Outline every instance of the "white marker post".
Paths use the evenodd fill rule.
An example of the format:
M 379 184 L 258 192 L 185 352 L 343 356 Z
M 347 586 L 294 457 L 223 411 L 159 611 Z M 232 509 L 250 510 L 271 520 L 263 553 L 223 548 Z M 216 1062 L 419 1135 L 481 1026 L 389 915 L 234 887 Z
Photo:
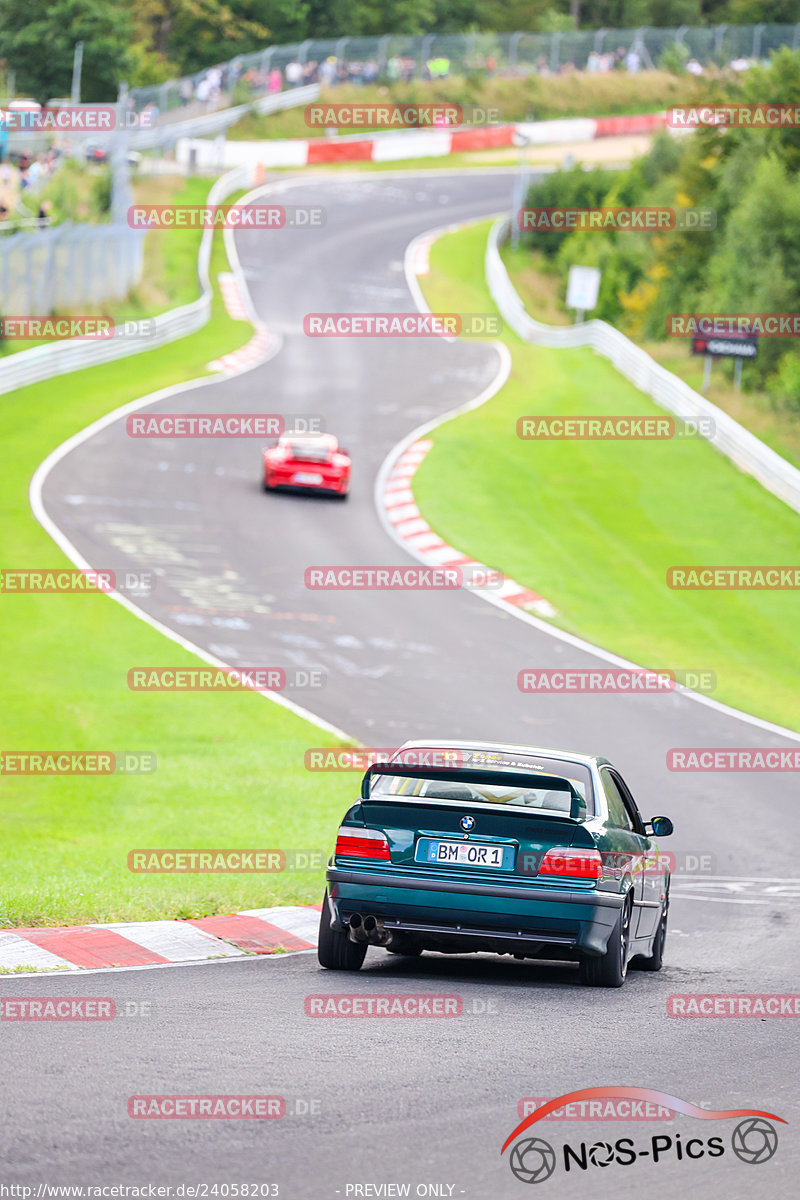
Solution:
M 566 303 L 568 308 L 576 310 L 576 323 L 582 323 L 586 312 L 595 309 L 597 302 L 601 278 L 601 272 L 598 268 L 572 265 L 569 270 L 567 296 Z

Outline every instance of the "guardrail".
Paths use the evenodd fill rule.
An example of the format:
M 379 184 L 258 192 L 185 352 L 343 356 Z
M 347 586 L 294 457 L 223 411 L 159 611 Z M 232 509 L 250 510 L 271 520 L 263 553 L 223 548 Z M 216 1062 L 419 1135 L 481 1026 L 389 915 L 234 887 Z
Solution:
M 222 132 L 237 122 L 250 111 L 263 115 L 311 103 L 320 96 L 320 84 L 310 84 L 306 86 L 259 98 L 249 103 L 221 109 L 184 120 L 161 121 L 152 127 L 134 127 L 129 136 L 129 148 L 138 150 L 158 148 L 174 144 L 179 138 L 208 136 Z
M 128 333 L 125 325 L 115 327 L 115 337 L 94 339 L 72 339 L 52 343 L 12 354 L 0 360 L 0 395 L 26 385 L 157 348 L 201 329 L 211 317 L 212 290 L 209 274 L 213 229 L 203 231 L 198 259 L 198 274 L 202 294 L 196 301 L 134 324 L 144 327 Z M 252 173 L 248 168 L 237 168 L 218 179 L 209 190 L 208 205 L 222 204 L 228 196 L 251 183 Z
M 561 327 L 549 326 L 534 320 L 526 311 L 522 300 L 512 284 L 500 255 L 500 248 L 510 235 L 510 220 L 502 217 L 491 228 L 485 256 L 485 274 L 490 293 L 504 321 L 526 342 L 553 348 L 589 347 L 607 359 L 639 389 L 650 396 L 662 407 L 684 421 L 699 422 L 698 429 L 714 447 L 800 514 L 800 471 L 767 446 L 727 414 L 659 364 L 648 354 L 611 325 L 595 318 L 581 324 Z

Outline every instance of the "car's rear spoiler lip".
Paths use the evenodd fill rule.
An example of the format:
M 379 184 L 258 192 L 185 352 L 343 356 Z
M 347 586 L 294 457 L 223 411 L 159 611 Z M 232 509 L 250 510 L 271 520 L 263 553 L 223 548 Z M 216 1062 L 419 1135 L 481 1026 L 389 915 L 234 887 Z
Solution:
M 522 786 L 541 787 L 543 782 L 568 785 L 552 789 L 569 792 L 571 799 L 570 814 L 558 814 L 561 818 L 576 823 L 581 823 L 577 813 L 581 810 L 586 811 L 583 799 L 566 777 L 544 773 L 531 773 L 519 771 L 497 770 L 489 768 L 437 767 L 410 766 L 402 763 L 380 762 L 371 765 L 364 774 L 361 783 L 361 800 L 371 800 L 370 787 L 373 775 L 380 774 L 423 779 L 445 779 L 450 782 L 506 784 L 512 786 Z M 418 801 L 424 803 L 454 804 L 464 806 L 465 801 L 406 796 L 386 796 L 380 798 L 388 800 Z M 507 807 L 529 812 L 535 811 L 537 815 L 545 815 L 548 810 L 532 810 L 526 805 L 497 805 L 486 802 L 486 808 L 495 811 Z M 481 803 L 477 801 L 469 801 L 470 805 Z

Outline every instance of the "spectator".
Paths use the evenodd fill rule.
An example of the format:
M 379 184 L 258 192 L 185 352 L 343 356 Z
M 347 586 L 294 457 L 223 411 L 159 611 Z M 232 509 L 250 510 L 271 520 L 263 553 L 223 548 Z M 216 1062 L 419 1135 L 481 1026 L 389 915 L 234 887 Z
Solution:
M 387 65 L 387 78 L 390 84 L 397 82 L 400 78 L 402 70 L 402 60 L 396 55 L 392 55 L 389 59 Z
M 486 69 L 487 77 L 491 78 L 496 74 L 497 66 L 497 61 L 494 55 L 490 54 L 486 60 Z
M 328 56 L 320 66 L 319 71 L 319 76 L 320 82 L 323 87 L 329 87 L 333 85 L 336 77 L 336 72 L 337 60 L 335 56 Z
M 283 79 L 281 71 L 278 67 L 274 67 L 268 72 L 267 85 L 267 92 L 271 95 L 281 92 L 283 87 Z
M 687 72 L 694 76 L 701 76 L 704 72 L 702 65 L 695 59 L 691 57 L 686 65 Z
M 187 77 L 181 80 L 179 88 L 179 93 L 181 106 L 187 106 L 193 98 L 194 94 L 194 87 L 191 79 Z
M 638 73 L 640 69 L 641 61 L 639 54 L 634 47 L 631 47 L 625 58 L 625 65 L 628 73 L 633 74 Z
M 47 171 L 45 157 L 44 153 L 39 153 L 31 163 L 28 172 L 28 185 L 33 191 L 46 179 Z
M 301 85 L 303 80 L 303 67 L 297 60 L 293 60 L 286 65 L 285 72 L 285 76 L 287 84 L 291 89 Z
M 25 191 L 30 185 L 29 172 L 31 161 L 31 154 L 27 151 L 22 151 L 19 156 L 18 161 L 20 188 Z
M 16 208 L 20 189 L 19 171 L 9 161 L 0 165 L 0 203 L 5 209 L 7 214 L 11 212 Z

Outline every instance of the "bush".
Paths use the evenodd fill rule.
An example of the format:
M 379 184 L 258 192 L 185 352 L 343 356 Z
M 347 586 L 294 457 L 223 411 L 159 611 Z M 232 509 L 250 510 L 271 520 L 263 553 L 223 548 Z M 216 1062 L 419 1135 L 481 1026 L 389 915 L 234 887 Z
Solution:
M 800 412 L 800 355 L 796 352 L 792 351 L 785 354 L 781 360 L 778 369 L 766 380 L 766 388 L 772 402 L 776 408 L 782 408 L 795 412 Z

